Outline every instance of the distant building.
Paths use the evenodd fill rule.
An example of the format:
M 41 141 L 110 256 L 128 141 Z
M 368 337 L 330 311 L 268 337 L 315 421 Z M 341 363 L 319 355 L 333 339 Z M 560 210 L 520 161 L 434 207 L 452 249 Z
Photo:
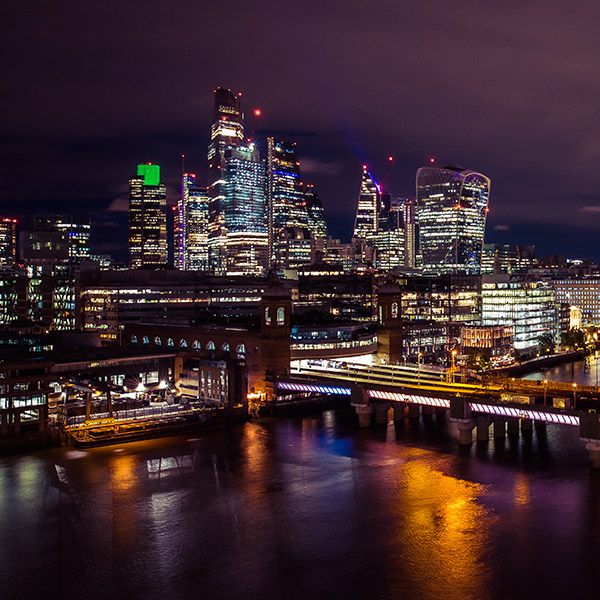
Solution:
M 17 220 L 13 218 L 3 217 L 0 220 L 0 267 L 5 266 L 13 266 L 16 260 L 16 255 L 17 239 L 16 234 Z
M 53 231 L 63 233 L 66 238 L 68 246 L 68 257 L 70 261 L 77 262 L 89 259 L 91 254 L 90 245 L 91 224 L 89 219 L 81 218 L 67 215 L 47 214 L 39 214 L 34 216 L 33 221 L 33 228 L 37 231 Z
M 537 262 L 535 258 L 535 246 L 526 246 L 502 244 L 484 244 L 483 249 L 481 270 L 482 274 L 521 274 L 526 272 L 536 266 Z
M 308 218 L 308 227 L 311 232 L 311 236 L 314 241 L 319 240 L 326 242 L 328 235 L 327 223 L 326 222 L 324 210 L 320 199 L 313 184 L 308 184 L 305 189 L 305 196 Z
M 182 188 L 180 197 L 178 201 L 175 219 L 175 234 L 174 238 L 175 252 L 175 266 L 180 269 L 187 270 L 208 271 L 208 207 L 209 199 L 207 189 L 198 185 L 196 173 L 183 173 L 182 178 Z
M 458 167 L 422 167 L 417 172 L 416 182 L 417 198 L 417 215 L 419 231 L 419 245 L 422 256 L 423 273 L 454 273 L 479 274 L 481 270 L 482 249 L 491 183 L 489 178 L 482 174 L 471 170 Z
M 417 267 L 416 258 L 416 245 L 417 241 L 416 218 L 416 198 L 405 198 L 402 206 L 402 210 L 404 234 L 404 266 L 413 269 Z
M 167 234 L 166 211 L 166 187 L 160 180 L 160 166 L 151 163 L 137 165 L 137 174 L 129 179 L 129 252 L 131 268 L 158 267 L 167 265 Z
M 557 302 L 563 303 L 570 307 L 579 309 L 579 319 L 580 324 L 591 325 L 600 325 L 600 278 L 581 278 L 561 279 L 550 282 L 555 291 Z

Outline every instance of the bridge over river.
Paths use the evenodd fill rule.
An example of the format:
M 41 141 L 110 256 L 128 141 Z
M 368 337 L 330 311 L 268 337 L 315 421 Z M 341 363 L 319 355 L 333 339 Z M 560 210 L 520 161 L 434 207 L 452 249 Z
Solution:
M 535 428 L 543 428 L 548 424 L 578 428 L 580 437 L 585 444 L 594 468 L 600 468 L 600 416 L 597 411 L 600 407 L 600 394 L 597 387 L 543 380 L 531 381 L 514 378 L 492 378 L 476 383 L 453 382 L 453 373 L 422 366 L 367 365 L 338 361 L 303 361 L 287 376 L 279 379 L 276 384 L 278 396 L 283 397 L 311 394 L 341 396 L 348 396 L 358 416 L 360 427 L 370 426 L 374 416 L 376 423 L 386 423 L 391 411 L 395 420 L 404 419 L 407 411 L 409 417 L 418 418 L 421 412 L 425 415 L 438 413 L 449 414 L 450 420 L 457 424 L 460 445 L 471 445 L 475 430 L 477 441 L 488 441 L 491 425 L 494 437 L 528 434 Z

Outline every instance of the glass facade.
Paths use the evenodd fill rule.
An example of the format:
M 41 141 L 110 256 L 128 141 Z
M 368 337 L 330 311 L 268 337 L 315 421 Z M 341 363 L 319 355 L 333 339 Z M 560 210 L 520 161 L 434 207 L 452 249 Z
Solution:
M 12 218 L 0 218 L 0 266 L 13 265 L 16 259 L 16 232 L 17 220 Z
M 371 174 L 367 169 L 366 165 L 363 165 L 359 198 L 354 228 L 353 237 L 363 241 L 372 242 L 379 230 L 379 219 L 382 208 L 381 199 L 381 190 L 379 185 Z
M 419 230 L 419 244 L 424 273 L 457 273 L 480 274 L 483 241 L 491 183 L 489 178 L 480 173 L 456 167 L 423 167 L 418 170 L 416 179 L 417 197 L 417 215 Z
M 175 218 L 175 234 L 174 238 L 175 252 L 175 266 L 180 269 L 204 271 L 208 270 L 208 206 L 209 200 L 207 189 L 198 185 L 195 173 L 183 173 L 182 178 L 182 190 L 178 203 Z

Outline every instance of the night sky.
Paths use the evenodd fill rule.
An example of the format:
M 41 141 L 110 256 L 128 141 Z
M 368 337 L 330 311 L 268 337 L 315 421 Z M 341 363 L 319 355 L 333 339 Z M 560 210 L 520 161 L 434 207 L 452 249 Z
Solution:
M 443 164 L 458 164 L 481 171 L 493 179 L 486 241 L 536 244 L 539 256 L 554 253 L 600 259 L 595 237 L 600 225 L 600 34 L 600 5 L 580 2 L 404 2 L 400 0 L 240 1 L 9 1 L 0 10 L 2 67 L 0 173 L 1 213 L 9 216 L 48 211 L 91 215 L 94 224 L 93 249 L 121 255 L 126 242 L 127 181 L 138 161 L 160 162 L 172 201 L 176 200 L 181 153 L 187 154 L 186 169 L 204 176 L 213 90 L 218 84 L 242 92 L 248 132 L 254 106 L 265 111 L 256 128 L 260 139 L 270 132 L 294 138 L 298 144 L 304 178 L 317 184 L 333 235 L 350 238 L 356 205 L 361 163 L 366 162 L 395 196 L 414 195 L 415 170 L 433 155 Z M 396 157 L 390 173 L 385 162 L 388 153 Z

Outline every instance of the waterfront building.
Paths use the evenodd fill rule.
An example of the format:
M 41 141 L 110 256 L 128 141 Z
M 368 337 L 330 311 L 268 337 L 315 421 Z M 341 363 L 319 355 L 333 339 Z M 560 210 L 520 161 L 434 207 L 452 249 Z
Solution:
M 480 326 L 482 325 L 467 325 L 460 328 L 460 338 L 461 354 L 467 354 L 480 352 L 488 356 L 495 356 L 497 357 L 509 355 L 514 346 L 514 331 L 512 326 L 498 325 Z
M 512 326 L 514 331 L 514 348 L 521 354 L 531 354 L 537 349 L 540 336 L 549 334 L 555 337 L 558 329 L 558 319 L 556 293 L 552 286 L 546 282 L 510 281 L 507 276 L 501 277 L 484 277 L 481 293 L 481 326 Z
M 266 192 L 265 187 L 265 162 L 261 161 L 257 147 L 252 144 L 226 149 L 222 189 L 223 195 L 220 206 L 220 220 L 221 239 L 224 243 L 223 251 L 225 258 L 224 269 L 226 275 L 263 275 L 268 267 L 268 238 Z
M 268 209 L 268 235 L 270 264 L 281 268 L 283 263 L 281 253 L 284 249 L 284 245 L 277 242 L 283 229 L 290 228 L 308 229 L 309 225 L 305 188 L 300 175 L 300 164 L 298 160 L 296 143 L 269 137 L 267 141 L 267 187 Z
M 419 245 L 424 273 L 436 274 L 453 273 L 479 274 L 481 270 L 481 257 L 490 190 L 490 179 L 481 173 L 458 167 L 422 167 L 417 172 L 416 182 L 417 200 L 417 215 L 419 231 Z
M 241 112 L 240 95 L 235 95 L 231 90 L 223 88 L 217 88 L 214 93 L 214 106 L 213 121 L 210 132 L 210 141 L 208 149 L 208 194 L 209 198 L 208 213 L 209 220 L 208 229 L 208 245 L 209 269 L 216 274 L 225 274 L 227 267 L 227 232 L 223 216 L 223 204 L 226 198 L 225 189 L 225 172 L 228 150 L 237 148 L 243 144 L 244 136 L 243 113 Z
M 556 293 L 556 301 L 562 304 L 565 304 L 572 309 L 578 309 L 580 315 L 579 319 L 574 318 L 574 323 L 578 320 L 581 324 L 588 325 L 600 325 L 600 278 L 596 277 L 591 277 L 587 278 L 579 278 L 559 279 L 550 282 Z
M 17 241 L 16 234 L 17 220 L 13 218 L 3 217 L 0 220 L 0 267 L 15 265 L 16 257 L 16 253 Z
M 151 163 L 137 165 L 137 174 L 129 179 L 129 255 L 131 268 L 159 267 L 167 265 L 167 234 L 166 211 L 166 187 L 160 180 L 160 166 Z
M 195 173 L 182 173 L 182 188 L 175 216 L 175 234 L 174 238 L 175 252 L 175 266 L 180 269 L 185 270 L 208 271 L 208 212 L 209 196 L 206 188 L 199 185 Z

